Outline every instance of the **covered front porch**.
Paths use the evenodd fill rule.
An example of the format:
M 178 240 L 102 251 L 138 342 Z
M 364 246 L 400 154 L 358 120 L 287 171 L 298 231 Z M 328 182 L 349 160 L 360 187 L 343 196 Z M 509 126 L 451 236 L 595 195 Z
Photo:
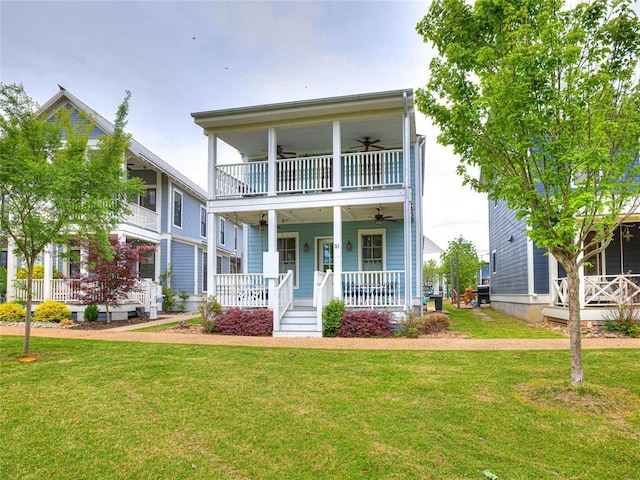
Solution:
M 640 309 L 640 273 L 640 238 L 640 223 L 631 222 L 620 225 L 609 246 L 580 269 L 579 297 L 582 322 L 601 323 L 608 319 L 614 318 L 612 314 L 622 305 Z M 543 314 L 546 318 L 568 321 L 568 282 L 562 266 L 557 265 L 549 271 L 557 271 L 558 275 L 551 280 L 550 305 L 543 308 Z

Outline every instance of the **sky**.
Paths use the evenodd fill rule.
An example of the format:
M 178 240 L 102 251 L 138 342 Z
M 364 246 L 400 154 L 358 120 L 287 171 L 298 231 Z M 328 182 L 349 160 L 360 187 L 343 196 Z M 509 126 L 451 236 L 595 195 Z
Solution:
M 206 190 L 207 141 L 200 128 L 193 123 L 192 112 L 409 88 L 418 89 L 426 84 L 433 51 L 414 30 L 416 25 L 428 10 L 429 1 L 181 1 L 177 0 L 103 1 L 22 1 L 0 0 L 0 82 L 21 83 L 32 98 L 42 105 L 57 92 L 59 84 L 110 121 L 128 90 L 132 92 L 127 130 L 139 142 Z M 458 160 L 449 148 L 436 144 L 438 129 L 416 109 L 416 130 L 426 138 L 424 201 L 424 234 L 444 250 L 459 235 L 472 242 L 483 257 L 488 253 L 488 218 L 486 197 L 465 188 L 456 172 Z M 232 149 L 221 149 L 231 162 L 237 160 Z

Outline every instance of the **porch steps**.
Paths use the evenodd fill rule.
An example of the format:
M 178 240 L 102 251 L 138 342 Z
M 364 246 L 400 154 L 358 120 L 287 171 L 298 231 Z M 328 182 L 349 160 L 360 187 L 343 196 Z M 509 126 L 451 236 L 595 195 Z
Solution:
M 285 314 L 280 323 L 280 331 L 272 333 L 274 337 L 322 337 L 322 332 L 316 330 L 316 310 L 312 308 L 297 307 L 294 309 L 289 309 Z

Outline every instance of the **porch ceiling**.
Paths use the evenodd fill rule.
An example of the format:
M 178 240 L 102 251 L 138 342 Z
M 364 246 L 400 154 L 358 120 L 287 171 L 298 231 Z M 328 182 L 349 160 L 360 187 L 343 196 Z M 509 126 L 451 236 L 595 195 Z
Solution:
M 333 208 L 301 208 L 299 209 L 291 209 L 279 210 L 277 213 L 279 225 L 284 224 L 333 223 Z M 380 227 L 375 222 L 374 215 L 377 215 L 377 205 L 355 205 L 342 207 L 342 214 L 343 222 L 358 221 L 370 221 L 372 228 Z M 231 221 L 236 221 L 250 225 L 257 226 L 261 218 L 267 220 L 267 210 L 256 210 L 256 211 L 222 214 L 221 216 Z M 382 213 L 385 217 L 389 216 L 393 218 L 384 220 L 383 225 L 394 220 L 399 220 L 403 218 L 403 204 L 382 204 Z

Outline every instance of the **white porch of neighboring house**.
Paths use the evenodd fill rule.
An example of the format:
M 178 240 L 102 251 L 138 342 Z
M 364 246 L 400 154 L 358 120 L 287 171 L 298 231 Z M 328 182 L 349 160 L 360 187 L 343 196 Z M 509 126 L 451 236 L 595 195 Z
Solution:
M 621 304 L 640 310 L 640 274 L 633 272 L 640 272 L 640 222 L 630 221 L 620 226 L 608 248 L 591 260 L 590 264 L 582 267 L 579 273 L 579 294 L 581 321 L 601 324 L 606 320 L 616 319 L 614 314 Z M 567 298 L 568 294 L 568 284 L 566 276 L 554 258 L 550 254 L 549 258 L 550 272 L 559 272 L 550 279 L 550 304 L 542 308 L 544 318 L 565 322 L 569 319 Z
M 208 236 L 210 250 L 216 235 L 217 217 L 221 216 L 245 224 L 249 236 L 244 274 L 216 275 L 216 258 L 209 256 L 208 279 L 209 290 L 223 305 L 244 308 L 267 307 L 274 311 L 274 336 L 322 336 L 322 310 L 331 298 L 343 298 L 346 308 L 387 309 L 401 313 L 421 306 L 422 246 L 422 168 L 424 156 L 424 138 L 415 134 L 412 92 L 397 91 L 375 94 L 193 114 L 197 124 L 203 127 L 209 142 L 209 167 Z M 385 254 L 374 268 L 362 268 L 363 245 L 375 236 Z M 243 162 L 231 164 L 219 164 L 218 138 L 244 153 Z M 280 247 L 286 238 L 293 238 L 296 271 L 284 273 Z M 377 139 L 385 148 L 354 152 L 348 149 L 359 138 Z

